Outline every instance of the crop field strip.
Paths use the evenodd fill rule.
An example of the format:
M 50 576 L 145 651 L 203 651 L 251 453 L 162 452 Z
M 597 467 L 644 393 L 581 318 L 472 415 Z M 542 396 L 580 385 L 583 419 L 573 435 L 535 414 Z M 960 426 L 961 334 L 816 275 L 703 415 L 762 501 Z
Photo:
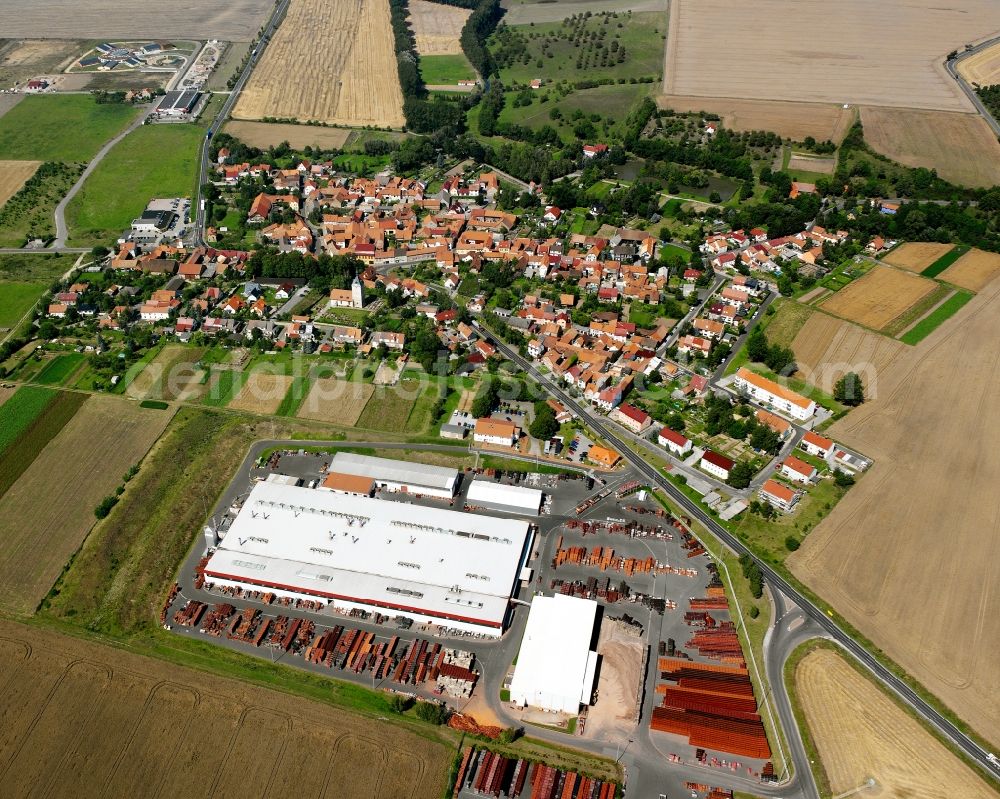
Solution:
M 896 247 L 882 258 L 882 262 L 911 272 L 920 273 L 951 250 L 954 245 L 934 242 L 906 242 Z
M 128 385 L 126 390 L 128 395 L 134 398 L 172 401 L 180 399 L 190 400 L 199 398 L 205 389 L 203 382 L 206 371 L 197 365 L 206 348 L 200 347 L 188 347 L 178 344 L 168 344 L 156 355 Z
M 293 382 L 293 377 L 279 374 L 268 373 L 263 371 L 256 371 L 247 375 L 244 383 L 239 392 L 229 404 L 228 408 L 261 414 L 276 414 Z
M 41 162 L 30 160 L 0 160 L 0 206 L 7 202 L 7 200 L 19 191 L 28 179 L 34 174 Z
M 86 357 L 81 353 L 67 353 L 58 355 L 50 360 L 34 379 L 34 382 L 51 386 L 57 386 L 65 384 L 86 362 Z
M 4 621 L 0 625 L 0 679 L 5 687 L 5 702 L 0 711 L 0 778 L 10 795 L 181 795 L 197 797 L 310 796 L 333 799 L 421 799 L 443 793 L 452 750 L 443 744 L 396 727 L 282 693 L 140 657 L 133 654 Z
M 267 117 L 363 126 L 368 125 L 402 127 L 405 121 L 402 114 L 403 98 L 399 83 L 387 0 L 292 0 L 286 16 L 237 102 L 233 114 L 234 119 L 258 120 Z
M 838 291 L 822 303 L 821 308 L 825 311 L 874 330 L 883 330 L 939 287 L 935 282 L 906 272 L 880 265 Z
M 49 441 L 0 499 L 0 580 L 6 588 L 0 599 L 0 607 L 16 612 L 29 612 L 35 608 L 94 523 L 93 508 L 121 482 L 121 476 L 144 456 L 166 426 L 172 414 L 164 411 L 140 409 L 136 403 L 114 397 L 95 395 L 90 397 Z M 94 432 L 114 430 L 113 441 Z M 46 497 L 44 504 L 37 501 L 40 496 Z
M 966 253 L 953 264 L 938 275 L 938 279 L 977 293 L 1000 274 L 1000 254 L 973 249 Z
M 300 150 L 307 146 L 318 147 L 322 149 L 341 149 L 344 145 L 352 132 L 347 128 L 329 128 L 292 124 L 243 121 L 231 121 L 224 127 L 225 132 L 239 139 L 248 145 L 264 149 L 277 145 L 286 140 L 293 149 Z
M 949 297 L 924 317 L 915 323 L 898 338 L 908 345 L 915 345 L 932 333 L 935 329 L 953 316 L 972 299 L 972 293 L 964 291 L 957 291 Z
M 958 62 L 957 71 L 967 82 L 981 86 L 987 86 L 1000 83 L 1000 42 L 972 56 L 965 58 Z
M 830 783 L 834 795 L 850 792 L 872 777 L 878 786 L 873 792 L 883 796 L 913 799 L 938 799 L 943 796 L 960 796 L 964 799 L 992 799 L 997 795 L 972 770 L 837 653 L 824 647 L 807 654 L 797 665 L 794 675 L 795 691 Z M 870 791 L 860 791 L 861 797 Z
M 664 94 L 714 96 L 946 110 L 971 112 L 971 104 L 943 67 L 943 56 L 959 42 L 973 41 L 1000 31 L 1000 7 L 989 0 L 970 0 L 961 7 L 943 8 L 929 0 L 888 0 L 875 4 L 857 0 L 844 0 L 834 12 L 820 0 L 801 0 L 791 5 L 781 0 L 767 0 L 751 4 L 735 4 L 729 0 L 676 0 L 672 5 Z M 766 31 L 812 28 L 819 22 L 823 29 L 823 44 L 789 42 L 771 52 L 767 58 L 749 59 L 734 72 L 729 58 L 704 58 L 704 42 L 713 40 L 721 30 Z M 893 35 L 879 39 L 877 48 L 872 46 L 872 30 L 891 30 Z M 874 69 L 879 80 L 871 80 Z
M 459 38 L 466 21 L 471 14 L 471 10 L 424 0 L 409 0 L 408 6 L 410 23 L 414 33 L 417 51 L 420 57 L 436 55 L 462 54 Z
M 996 447 L 1000 424 L 991 410 L 1000 400 L 1000 349 L 996 345 L 996 320 L 1000 307 L 1000 281 L 994 281 L 918 344 L 904 349 L 877 375 L 876 397 L 830 427 L 829 435 L 875 460 L 867 476 L 849 491 L 787 561 L 795 576 L 831 604 L 857 629 L 977 731 L 992 738 L 1000 727 L 1000 662 L 990 654 L 1000 650 L 1000 618 L 992 611 L 997 601 L 997 507 L 986 500 L 1000 481 L 1000 452 Z M 914 591 L 913 586 L 933 586 L 930 592 Z
M 44 31 L 46 37 L 57 39 L 117 39 L 134 40 L 139 38 L 238 41 L 248 41 L 257 34 L 272 6 L 271 0 L 233 0 L 184 6 L 152 6 L 143 0 L 87 0 L 83 4 L 77 0 L 33 0 L 29 5 L 20 0 L 0 0 L 0 19 L 4 20 L 4 35 L 9 38 L 33 37 Z
M 341 380 L 336 378 L 317 378 L 312 384 L 297 413 L 298 417 L 316 420 L 351 427 L 357 424 L 374 392 L 372 384 Z

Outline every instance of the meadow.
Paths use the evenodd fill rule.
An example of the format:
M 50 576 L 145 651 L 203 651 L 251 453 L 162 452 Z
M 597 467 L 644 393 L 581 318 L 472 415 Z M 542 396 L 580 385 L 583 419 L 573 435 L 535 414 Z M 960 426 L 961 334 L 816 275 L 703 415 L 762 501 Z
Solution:
M 0 282 L 0 329 L 10 328 L 23 318 L 33 307 L 44 290 L 44 286 L 34 283 L 12 282 Z
M 70 243 L 74 246 L 86 246 L 103 243 L 121 233 L 142 211 L 151 198 L 190 197 L 195 186 L 198 148 L 205 130 L 198 124 L 143 125 L 119 142 L 89 177 L 67 208 L 67 223 L 70 229 Z M 128 191 L 120 190 L 127 184 Z
M 466 57 L 461 54 L 421 55 L 419 64 L 422 78 L 426 85 L 454 85 L 463 80 L 474 80 L 476 76 L 474 70 Z
M 105 142 L 125 128 L 138 112 L 132 105 L 112 104 L 99 104 L 88 94 L 52 94 L 29 96 L 0 118 L 0 151 L 5 159 L 73 162 L 89 161 Z

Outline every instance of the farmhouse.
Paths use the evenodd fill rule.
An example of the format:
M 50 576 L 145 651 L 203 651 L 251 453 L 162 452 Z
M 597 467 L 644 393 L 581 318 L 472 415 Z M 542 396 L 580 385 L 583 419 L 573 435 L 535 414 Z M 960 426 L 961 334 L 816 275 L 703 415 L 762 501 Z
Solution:
M 798 492 L 772 479 L 768 479 L 762 486 L 759 492 L 760 497 L 774 507 L 784 512 L 788 512 L 792 510 L 799 498 Z
M 474 442 L 510 447 L 514 445 L 520 437 L 520 428 L 512 422 L 488 418 L 481 418 L 476 420 L 473 437 Z
M 381 458 L 359 454 L 340 451 L 334 455 L 329 472 L 346 474 L 373 479 L 380 489 L 395 492 L 411 493 L 451 500 L 457 490 L 459 477 L 457 470 L 448 468 Z
M 809 483 L 816 477 L 817 471 L 812 465 L 794 456 L 789 455 L 781 464 L 780 469 L 783 476 L 795 482 L 805 483 Z
M 542 491 L 521 486 L 510 485 L 487 480 L 474 480 L 470 486 L 467 496 L 468 503 L 473 506 L 501 512 L 535 516 L 539 516 L 543 495 Z
M 282 597 L 325 600 L 342 612 L 358 608 L 405 613 L 419 623 L 435 624 L 499 637 L 509 618 L 509 601 L 531 546 L 528 522 L 477 515 L 266 482 L 257 483 L 205 568 L 206 578 L 221 587 L 266 589 Z
M 804 434 L 800 445 L 803 450 L 812 455 L 824 458 L 827 458 L 833 450 L 835 445 L 833 441 L 812 431 L 809 431 Z
M 692 442 L 687 438 L 681 434 L 667 427 L 662 427 L 658 434 L 658 440 L 660 444 L 666 448 L 673 454 L 681 457 L 689 453 L 693 447 Z
M 591 648 L 597 616 L 596 601 L 557 594 L 552 597 L 536 595 L 532 600 L 527 622 L 510 688 L 511 702 L 522 707 L 529 706 L 552 712 L 577 714 L 581 704 L 589 705 L 592 699 L 598 656 Z
M 734 386 L 740 391 L 745 392 L 754 400 L 801 421 L 808 420 L 814 415 L 816 408 L 815 402 L 804 397 L 771 380 L 757 374 L 742 366 L 735 375 Z
M 726 457 L 712 451 L 708 450 L 703 455 L 698 465 L 706 472 L 714 476 L 720 480 L 725 481 L 729 479 L 730 472 L 735 465 L 734 461 Z

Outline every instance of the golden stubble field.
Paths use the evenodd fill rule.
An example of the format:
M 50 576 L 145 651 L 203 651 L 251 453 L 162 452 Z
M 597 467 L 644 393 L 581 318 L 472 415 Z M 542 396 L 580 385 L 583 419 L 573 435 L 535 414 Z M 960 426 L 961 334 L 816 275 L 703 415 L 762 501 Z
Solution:
M 61 796 L 312 797 L 332 799 L 422 799 L 443 794 L 451 752 L 445 745 L 387 724 L 278 692 L 160 662 L 112 648 L 0 620 L 0 679 L 6 690 L 0 712 L 0 785 L 5 796 Z
M 142 0 L 35 0 L 29 3 L 19 0 L 0 0 L 0 17 L 3 21 L 2 35 L 8 38 L 35 37 L 43 35 L 50 39 L 93 39 L 182 38 L 206 40 L 248 41 L 257 34 L 274 4 L 270 0 L 231 0 L 211 2 L 154 5 Z
M 4 205 L 8 199 L 18 192 L 27 180 L 34 174 L 41 162 L 37 161 L 20 161 L 0 160 L 0 208 Z
M 992 0 L 972 0 L 948 7 L 933 0 L 884 0 L 875 4 L 864 0 L 845 0 L 833 7 L 821 0 L 761 0 L 752 4 L 730 0 L 675 0 L 671 4 L 664 87 L 665 94 L 783 100 L 960 111 L 973 111 L 972 105 L 943 67 L 944 56 L 952 49 L 1000 32 L 1000 6 Z M 750 41 L 769 39 L 778 31 L 812 31 L 811 35 L 782 37 L 779 45 L 768 49 L 767 57 L 706 56 L 706 42 L 717 42 L 721 31 L 738 31 Z
M 317 378 L 313 383 L 298 412 L 299 417 L 346 426 L 354 426 L 357 422 L 374 391 L 372 384 L 341 380 L 334 378 Z
M 981 86 L 993 85 L 1000 82 L 1000 42 L 958 62 L 957 70 L 962 77 L 969 82 Z
M 173 414 L 172 410 L 141 409 L 137 403 L 117 397 L 92 395 L 0 500 L 0 582 L 5 587 L 0 596 L 0 608 L 23 613 L 31 612 L 45 595 L 95 522 L 93 511 L 102 498 L 112 493 L 130 467 L 141 460 L 163 431 Z
M 907 348 L 905 344 L 846 321 L 820 312 L 814 312 L 796 334 L 791 346 L 799 369 L 798 376 L 831 395 L 838 379 L 851 371 L 861 375 L 870 401 L 878 400 L 878 375 L 892 363 Z
M 971 799 L 996 799 L 996 793 L 968 767 L 838 654 L 828 649 L 816 649 L 805 656 L 797 665 L 794 676 L 795 688 L 835 796 L 850 791 L 872 778 L 877 786 L 857 793 L 858 797 L 880 797 L 884 799 L 938 799 L 949 796 Z
M 942 280 L 972 291 L 978 292 L 1000 274 L 1000 254 L 975 249 L 971 249 L 943 272 L 938 277 Z
M 411 0 L 408 5 L 411 25 L 414 33 L 418 53 L 422 56 L 456 54 L 462 53 L 459 37 L 462 29 L 471 13 L 471 9 L 466 9 L 423 0 Z
M 956 113 L 894 108 L 875 108 L 863 107 L 860 112 L 866 141 L 874 150 L 907 166 L 934 168 L 945 180 L 969 187 L 989 187 L 1000 184 L 1000 144 L 983 118 L 976 113 Z
M 352 132 L 347 128 L 330 128 L 282 123 L 271 123 L 244 121 L 234 121 L 225 125 L 225 132 L 239 139 L 248 145 L 264 149 L 287 141 L 292 148 L 300 150 L 307 146 L 318 147 L 322 149 L 339 149 L 343 147 Z
M 851 623 L 986 738 L 1000 745 L 1000 631 L 1000 508 L 994 499 L 1000 480 L 1000 420 L 994 411 L 1000 404 L 1000 281 L 993 281 L 954 316 L 914 347 L 906 347 L 878 376 L 878 401 L 860 406 L 829 429 L 831 437 L 875 459 L 869 473 L 854 486 L 787 561 L 794 574 L 836 608 Z
M 274 414 L 280 405 L 293 381 L 291 376 L 269 373 L 265 371 L 256 371 L 247 375 L 242 387 L 238 393 L 229 404 L 229 408 L 260 414 Z
M 717 114 L 726 128 L 737 132 L 761 130 L 772 131 L 784 137 L 800 141 L 810 135 L 819 141 L 831 140 L 838 143 L 843 139 L 855 119 L 855 111 L 835 104 L 750 100 L 724 97 L 682 96 L 676 95 L 662 95 L 656 98 L 659 107 L 672 109 L 679 112 L 704 112 Z
M 885 263 L 909 271 L 917 273 L 921 272 L 952 249 L 954 245 L 934 242 L 908 242 L 898 246 L 881 259 Z
M 129 385 L 126 391 L 131 398 L 170 401 L 178 400 L 191 401 L 205 392 L 205 370 L 197 365 L 201 357 L 205 351 L 204 347 L 190 347 L 180 344 L 167 344 Z
M 405 122 L 402 111 L 403 99 L 399 83 L 387 0 L 292 0 L 286 16 L 237 102 L 233 114 L 237 120 L 260 120 L 264 116 L 359 126 L 368 125 L 402 127 Z
M 906 272 L 879 265 L 835 293 L 820 304 L 823 310 L 875 330 L 883 329 L 928 294 L 935 290 L 938 284 L 931 280 Z

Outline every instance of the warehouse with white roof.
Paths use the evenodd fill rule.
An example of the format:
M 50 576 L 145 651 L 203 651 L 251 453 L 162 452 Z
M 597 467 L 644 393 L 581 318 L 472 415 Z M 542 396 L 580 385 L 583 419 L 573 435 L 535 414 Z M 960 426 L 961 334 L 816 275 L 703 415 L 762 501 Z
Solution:
M 528 521 L 494 517 L 267 482 L 257 483 L 205 567 L 206 579 L 219 585 L 270 590 L 279 596 L 325 600 L 346 611 L 356 608 L 409 616 L 415 621 L 499 636 L 508 622 L 510 599 L 532 546 Z
M 468 505 L 507 513 L 524 514 L 534 516 L 539 515 L 543 497 L 542 490 L 505 484 L 489 480 L 474 480 L 470 486 L 467 495 Z
M 558 594 L 551 597 L 537 595 L 533 598 L 510 689 L 510 700 L 521 707 L 529 706 L 555 712 L 578 714 L 581 704 L 589 705 L 592 700 L 598 656 L 590 647 L 594 641 L 598 605 L 595 601 Z
M 456 469 L 382 458 L 355 453 L 339 451 L 335 453 L 329 468 L 329 472 L 372 478 L 380 489 L 403 492 L 451 500 L 458 490 L 459 474 Z

